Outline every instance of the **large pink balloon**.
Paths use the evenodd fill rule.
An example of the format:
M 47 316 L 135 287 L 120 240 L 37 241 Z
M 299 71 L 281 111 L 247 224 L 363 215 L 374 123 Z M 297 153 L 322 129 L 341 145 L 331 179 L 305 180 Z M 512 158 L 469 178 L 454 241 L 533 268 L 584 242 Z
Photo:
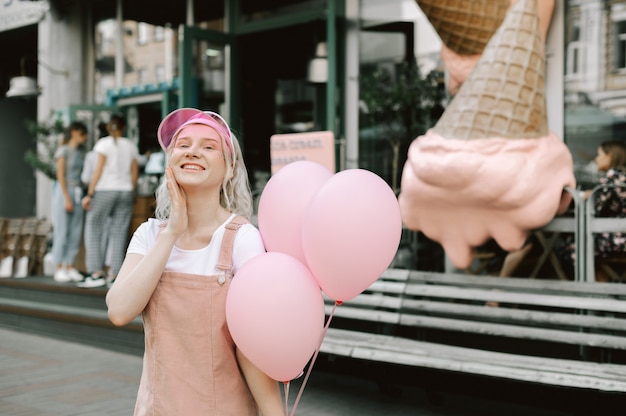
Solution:
M 293 379 L 300 375 L 320 343 L 324 327 L 324 299 L 317 283 L 308 268 L 292 257 L 282 253 L 268 252 L 255 257 L 246 263 L 236 274 L 229 289 L 226 302 L 226 316 L 229 329 L 236 345 L 249 360 L 269 376 L 278 381 L 285 382 Z
M 346 301 L 356 296 L 372 284 L 390 264 L 394 257 L 399 245 L 402 229 L 402 225 L 399 206 L 395 195 L 387 183 L 374 173 L 361 169 L 349 169 L 337 173 L 323 185 L 310 204 L 304 219 L 302 234 L 303 247 L 308 266 L 324 292 L 332 299 L 339 301 Z
M 297 161 L 284 166 L 270 178 L 261 195 L 258 210 L 258 224 L 265 246 L 268 251 L 285 253 L 306 264 L 301 242 L 301 232 L 304 213 L 313 197 L 321 187 L 333 174 L 323 165 L 310 161 Z

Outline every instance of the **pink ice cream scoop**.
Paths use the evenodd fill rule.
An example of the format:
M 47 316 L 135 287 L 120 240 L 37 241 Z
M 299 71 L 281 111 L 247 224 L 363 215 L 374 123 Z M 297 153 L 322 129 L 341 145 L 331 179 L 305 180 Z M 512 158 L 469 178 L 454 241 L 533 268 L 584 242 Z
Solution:
M 441 243 L 453 264 L 462 269 L 469 267 L 473 259 L 473 248 L 492 238 L 505 250 L 515 250 L 521 248 L 528 235 L 528 231 L 545 225 L 558 213 L 566 209 L 570 201 L 569 193 L 563 193 L 563 186 L 575 187 L 571 154 L 562 141 L 554 134 L 532 139 L 520 139 L 496 138 L 469 140 L 447 139 L 430 130 L 411 144 L 403 173 L 399 201 L 405 225 L 408 229 L 420 230 L 430 238 Z
M 455 266 L 459 268 L 468 268 L 473 260 L 473 249 L 493 238 L 504 250 L 516 250 L 521 248 L 530 231 L 546 224 L 567 208 L 571 198 L 563 187 L 575 187 L 572 156 L 566 145 L 547 128 L 544 75 L 545 57 L 536 0 L 517 0 L 488 44 L 475 67 L 434 128 L 411 143 L 402 177 L 399 201 L 404 225 L 410 229 L 422 231 L 425 235 L 441 244 Z

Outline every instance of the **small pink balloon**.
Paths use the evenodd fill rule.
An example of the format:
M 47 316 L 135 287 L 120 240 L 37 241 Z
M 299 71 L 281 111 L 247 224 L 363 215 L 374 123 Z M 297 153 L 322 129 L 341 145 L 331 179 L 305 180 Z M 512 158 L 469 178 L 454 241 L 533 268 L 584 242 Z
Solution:
M 310 161 L 297 161 L 286 165 L 273 175 L 266 185 L 260 197 L 258 211 L 258 225 L 267 251 L 285 253 L 295 258 L 306 265 L 306 259 L 302 248 L 301 233 L 303 217 L 309 203 L 320 188 L 333 174 L 323 165 Z
M 356 296 L 372 284 L 390 264 L 398 250 L 402 229 L 402 224 L 399 206 L 396 196 L 387 183 L 374 173 L 361 169 L 349 169 L 337 173 L 322 186 L 310 204 L 305 216 L 302 233 L 302 243 L 308 266 L 322 289 L 334 301 L 346 301 Z
M 282 253 L 268 252 L 255 257 L 247 262 L 236 274 L 230 286 L 226 301 L 226 319 L 233 340 L 242 353 L 262 371 L 275 380 L 283 382 L 297 378 L 320 344 L 325 321 L 324 299 L 317 283 L 308 268 L 292 257 Z

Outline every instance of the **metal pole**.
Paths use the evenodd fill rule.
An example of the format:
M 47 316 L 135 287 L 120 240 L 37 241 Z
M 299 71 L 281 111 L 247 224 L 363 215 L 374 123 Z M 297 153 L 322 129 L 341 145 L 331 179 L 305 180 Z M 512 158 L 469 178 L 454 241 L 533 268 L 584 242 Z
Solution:
M 336 33 L 336 0 L 329 0 L 327 6 L 326 32 L 327 32 L 328 77 L 326 85 L 326 129 L 333 132 L 337 138 L 336 113 L 336 100 L 337 78 L 337 56 Z
M 120 89 L 123 85 L 124 63 L 124 46 L 123 42 L 124 36 L 124 31 L 122 11 L 122 0 L 117 0 L 116 9 L 117 36 L 116 43 L 115 70 L 116 87 Z
M 346 31 L 346 48 L 345 97 L 345 167 L 349 169 L 358 168 L 359 160 L 359 77 L 360 70 L 359 63 L 360 0 L 346 0 L 345 9 Z
M 186 7 L 186 25 L 190 26 L 194 26 L 195 25 L 194 6 L 194 0 L 187 0 Z

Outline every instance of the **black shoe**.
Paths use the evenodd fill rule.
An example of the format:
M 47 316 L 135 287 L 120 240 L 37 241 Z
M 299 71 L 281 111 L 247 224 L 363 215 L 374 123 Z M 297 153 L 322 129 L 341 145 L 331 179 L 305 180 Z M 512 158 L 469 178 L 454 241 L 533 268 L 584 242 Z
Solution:
M 77 287 L 86 288 L 93 288 L 106 286 L 107 283 L 104 275 L 93 275 L 86 277 L 84 281 L 80 282 L 77 283 Z

